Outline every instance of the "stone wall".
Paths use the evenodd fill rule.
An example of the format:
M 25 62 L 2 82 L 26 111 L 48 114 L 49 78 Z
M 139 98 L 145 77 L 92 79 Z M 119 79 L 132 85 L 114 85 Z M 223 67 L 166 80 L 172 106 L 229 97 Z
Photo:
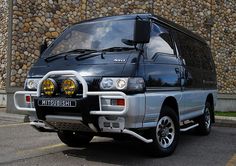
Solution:
M 8 9 L 7 0 L 0 0 L 0 18 L 1 22 L 0 27 L 0 68 L 0 90 L 5 89 L 6 84 L 5 83 L 6 76 L 7 58 L 7 41 L 8 35 L 7 31 L 8 19 Z
M 216 68 L 218 76 L 218 87 L 221 93 L 225 93 L 236 94 L 236 0 L 215 0 L 212 6 L 212 13 L 214 20 L 214 24 L 212 28 L 211 39 L 211 45 L 215 60 Z
M 171 3 L 165 2 L 161 0 L 158 0 L 154 2 L 154 13 L 170 20 L 176 23 L 185 27 L 194 32 L 199 34 L 206 39 L 209 44 L 210 37 L 210 33 L 209 29 L 210 29 L 207 25 L 206 27 L 206 22 L 209 17 L 211 17 L 211 5 L 207 0 L 201 1 L 190 1 L 192 0 L 184 1 L 172 1 Z
M 236 5 L 235 0 L 204 0 L 200 1 L 184 0 L 175 0 L 171 1 L 165 0 L 94 0 L 40 0 L 36 1 L 24 0 L 13 0 L 13 4 L 12 47 L 10 86 L 13 87 L 22 87 L 28 70 L 37 59 L 39 55 L 39 46 L 42 41 L 44 36 L 49 37 L 57 37 L 67 25 L 86 19 L 104 16 L 134 13 L 145 13 L 149 12 L 159 15 L 175 22 L 203 36 L 208 42 L 212 48 L 213 56 L 216 64 L 219 93 L 236 94 L 236 47 L 235 42 L 236 28 Z
M 87 19 L 92 18 L 100 17 L 104 16 L 119 15 L 124 14 L 141 13 L 145 13 L 152 12 L 152 7 L 153 1 L 151 0 L 107 0 L 88 0 L 87 2 L 86 17 Z

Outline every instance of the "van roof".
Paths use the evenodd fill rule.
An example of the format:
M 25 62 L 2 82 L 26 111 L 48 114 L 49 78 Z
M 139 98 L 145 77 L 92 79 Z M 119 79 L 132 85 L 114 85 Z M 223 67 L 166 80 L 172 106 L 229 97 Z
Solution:
M 152 19 L 156 21 L 166 25 L 173 28 L 174 29 L 194 38 L 206 44 L 206 41 L 199 35 L 192 32 L 184 27 L 173 22 L 162 17 L 148 13 L 144 14 L 145 13 L 142 13 L 138 14 L 130 14 L 126 15 L 110 16 L 95 18 L 87 20 L 78 23 L 90 22 L 97 21 L 114 20 L 119 20 L 134 19 L 138 16 L 143 19 Z

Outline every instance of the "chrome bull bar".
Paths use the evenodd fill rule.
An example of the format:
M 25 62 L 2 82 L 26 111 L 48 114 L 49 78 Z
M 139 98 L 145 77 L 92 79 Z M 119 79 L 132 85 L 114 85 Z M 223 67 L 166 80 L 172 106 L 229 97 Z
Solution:
M 88 86 L 85 80 L 78 72 L 71 70 L 67 70 L 63 71 L 53 71 L 49 72 L 40 80 L 38 85 L 37 87 L 37 91 L 19 91 L 15 92 L 14 96 L 14 100 L 15 106 L 18 110 L 28 112 L 32 111 L 36 111 L 32 102 L 30 103 L 26 103 L 25 98 L 26 94 L 33 98 L 34 97 L 39 97 L 41 94 L 41 86 L 44 80 L 48 78 L 53 75 L 73 75 L 81 82 L 83 89 L 83 98 L 84 98 L 88 96 L 99 96 L 99 110 L 92 110 L 91 109 L 90 114 L 97 115 L 125 115 L 128 110 L 129 103 L 128 98 L 125 93 L 119 91 L 99 92 L 101 91 L 93 92 L 88 92 Z M 123 109 L 124 110 L 118 111 L 110 110 L 105 112 L 102 108 L 102 102 L 101 100 L 105 98 L 118 99 L 124 99 L 125 101 L 125 105 Z M 135 137 L 140 140 L 146 143 L 150 143 L 154 140 L 150 139 L 147 139 L 140 135 L 130 130 L 123 128 L 119 131 L 119 132 L 134 136 Z M 45 121 L 41 122 L 31 122 L 31 125 L 37 128 L 42 128 L 50 130 L 57 130 L 52 126 L 47 127 L 45 123 L 49 124 Z M 19 104 L 21 103 L 20 102 L 24 103 L 23 106 Z M 115 132 L 111 130 L 110 132 Z M 92 129 L 90 126 L 89 127 Z
M 88 87 L 87 83 L 86 82 L 82 76 L 77 72 L 73 70 L 64 70 L 62 71 L 51 71 L 46 74 L 39 82 L 37 89 L 37 97 L 39 97 L 41 92 L 41 86 L 44 80 L 48 78 L 53 75 L 73 75 L 81 82 L 83 89 L 83 98 L 87 97 Z
M 37 87 L 37 91 L 19 91 L 15 92 L 14 97 L 14 102 L 15 106 L 18 110 L 26 112 L 29 111 L 36 111 L 33 105 L 28 103 L 26 104 L 24 100 L 26 95 L 28 95 L 32 97 L 39 97 L 41 94 L 41 88 L 43 81 L 53 75 L 73 75 L 81 82 L 83 89 L 83 95 L 82 93 L 83 98 L 87 97 L 88 96 L 99 96 L 99 110 L 92 110 L 91 109 L 90 114 L 97 115 L 125 115 L 128 110 L 128 99 L 125 93 L 118 91 L 101 92 L 99 91 L 93 92 L 89 92 L 88 90 L 88 86 L 84 78 L 77 72 L 73 70 L 65 70 L 61 71 L 51 71 L 46 74 L 39 82 L 39 83 Z M 107 111 L 102 110 L 101 101 L 102 98 L 110 98 L 124 99 L 125 101 L 125 105 L 122 111 L 106 110 Z

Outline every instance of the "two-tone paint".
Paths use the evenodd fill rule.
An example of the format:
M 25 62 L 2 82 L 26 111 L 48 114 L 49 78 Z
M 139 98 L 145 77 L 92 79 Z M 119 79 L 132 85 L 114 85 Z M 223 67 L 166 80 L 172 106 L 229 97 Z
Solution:
M 146 57 L 148 57 L 146 49 L 144 46 L 144 54 L 139 58 L 139 51 L 135 50 L 112 52 L 107 52 L 102 55 L 99 53 L 92 53 L 100 55 L 77 61 L 72 54 L 67 56 L 67 58 L 61 58 L 48 62 L 41 58 L 35 63 L 29 72 L 28 78 L 41 78 L 50 71 L 67 70 L 73 70 L 79 73 L 84 79 L 87 82 L 89 91 L 101 91 L 99 85 L 102 77 L 143 77 L 146 86 L 144 93 L 130 94 L 125 92 L 129 101 L 127 113 L 120 116 L 125 118 L 125 128 L 147 128 L 156 126 L 163 103 L 168 100 L 176 103 L 179 117 L 179 121 L 182 121 L 194 118 L 202 114 L 204 109 L 207 98 L 211 98 L 213 107 L 215 105 L 216 93 L 216 76 L 214 66 L 209 49 L 205 41 L 200 37 L 187 30 L 184 28 L 162 18 L 149 14 L 139 14 L 138 16 L 144 19 L 149 19 L 154 24 L 163 26 L 168 28 L 169 33 L 171 37 L 171 41 L 173 45 L 173 54 L 158 53 L 158 56 L 151 60 Z M 178 35 L 183 34 L 189 38 L 198 41 L 202 46 L 207 48 L 208 52 L 207 53 L 213 67 L 208 70 L 202 68 L 201 62 L 199 62 L 200 65 L 196 67 L 191 66 L 182 55 L 183 51 L 179 45 Z M 108 20 L 120 20 L 135 19 L 137 15 L 106 17 L 85 21 L 88 22 L 92 22 Z M 103 114 L 102 110 L 98 116 L 86 114 L 87 118 L 96 119 Z M 92 102 L 91 103 L 87 97 L 86 102 L 92 104 L 96 109 L 98 106 L 98 101 Z M 60 116 L 60 108 L 57 107 L 56 114 Z M 63 117 L 68 114 L 61 108 Z M 36 105 L 36 111 L 40 112 L 41 108 Z M 92 110 L 90 105 L 90 109 L 83 109 L 88 112 Z M 64 76 L 55 78 L 59 80 L 64 78 Z M 97 120 L 93 120 L 92 123 L 97 123 Z M 72 115 L 71 111 L 69 111 L 68 115 Z M 74 113 L 75 116 L 79 116 L 79 114 Z M 98 124 L 93 125 L 98 126 Z

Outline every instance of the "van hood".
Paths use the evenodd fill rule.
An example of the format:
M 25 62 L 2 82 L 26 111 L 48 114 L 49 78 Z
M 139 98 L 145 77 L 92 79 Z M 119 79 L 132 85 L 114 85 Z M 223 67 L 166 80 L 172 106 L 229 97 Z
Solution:
M 78 56 L 78 54 L 73 54 L 67 55 L 67 56 L 66 60 L 63 56 L 61 57 L 57 57 L 57 59 L 54 59 L 49 62 L 45 62 L 44 58 L 39 58 L 38 60 L 30 70 L 28 74 L 28 77 L 35 78 L 40 78 L 44 76 L 46 74 L 51 71 L 66 70 L 74 70 L 78 72 L 81 76 L 86 77 L 98 77 L 107 76 L 114 77 L 118 76 L 127 77 L 131 76 L 134 72 L 138 55 L 138 51 L 132 50 L 131 51 L 117 52 L 95 53 L 89 55 L 87 57 L 89 58 L 76 60 L 75 56 Z

